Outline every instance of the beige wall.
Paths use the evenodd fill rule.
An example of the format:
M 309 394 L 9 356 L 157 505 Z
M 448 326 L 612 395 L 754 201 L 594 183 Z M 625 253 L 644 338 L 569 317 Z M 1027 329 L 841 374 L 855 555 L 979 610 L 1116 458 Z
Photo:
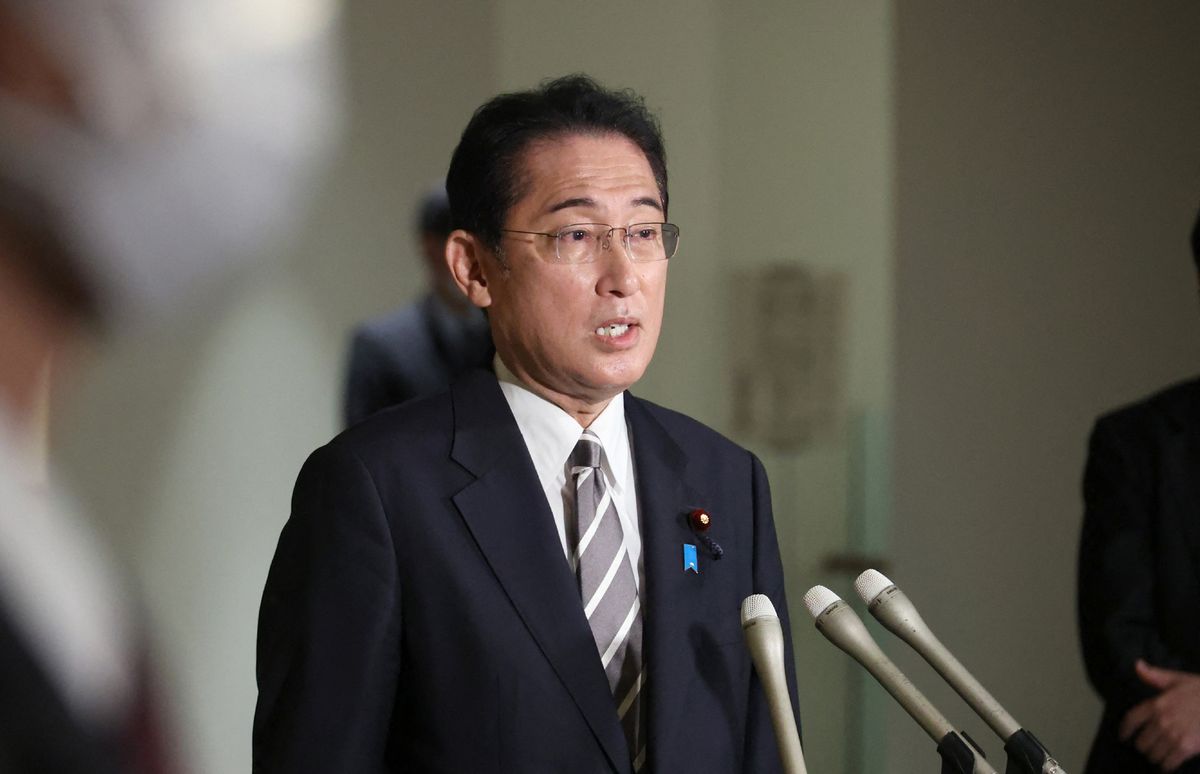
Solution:
M 254 698 L 253 651 L 258 600 L 297 469 L 308 452 L 335 432 L 345 334 L 353 322 L 416 296 L 423 282 L 410 237 L 411 209 L 428 183 L 440 176 L 470 111 L 490 94 L 581 69 L 612 85 L 635 87 L 662 116 L 672 169 L 672 216 L 684 229 L 683 249 L 671 269 L 666 328 L 655 363 L 637 392 L 726 429 L 730 421 L 731 270 L 780 261 L 840 270 L 849 280 L 842 435 L 796 456 L 762 452 L 771 472 L 801 664 L 801 698 L 813 771 L 929 771 L 934 750 L 907 719 L 891 716 L 887 746 L 854 724 L 861 673 L 813 631 L 798 595 L 818 581 L 850 595 L 850 577 L 829 577 L 819 560 L 846 547 L 880 548 L 892 504 L 888 429 L 896 418 L 894 573 L 965 662 L 1076 770 L 1095 707 L 1082 682 L 1071 625 L 1071 558 L 1078 521 L 1076 486 L 1088 419 L 1095 412 L 1188 371 L 1195 359 L 1194 297 L 1182 241 L 1197 198 L 1197 102 L 1185 97 L 1196 73 L 1196 13 L 1184 4 L 1073 14 L 1030 1 L 974 7 L 908 2 L 618 2 L 602 8 L 558 0 L 354 1 L 346 6 L 350 122 L 346 147 L 318 191 L 312 216 L 284 260 L 242 287 L 213 315 L 109 347 L 58 421 L 56 457 L 112 534 L 143 588 L 175 695 L 182 736 L 200 774 L 246 770 Z M 967 715 L 917 664 L 905 663 L 957 721 Z
M 863 673 L 816 632 L 802 602 L 804 591 L 821 582 L 844 596 L 853 595 L 852 578 L 823 569 L 824 558 L 850 549 L 879 548 L 864 539 L 854 520 L 886 521 L 886 507 L 861 495 L 863 486 L 886 489 L 886 466 L 863 463 L 885 453 L 891 386 L 891 181 L 892 177 L 891 52 L 892 11 L 887 2 L 728 3 L 722 8 L 720 62 L 720 277 L 770 264 L 801 265 L 818 271 L 839 273 L 845 280 L 844 338 L 839 366 L 843 391 L 835 408 L 842 420 L 832 434 L 799 451 L 778 452 L 757 443 L 750 446 L 763 458 L 771 478 L 777 527 L 784 556 L 799 676 L 799 698 L 810 767 L 814 772 L 846 771 L 872 754 L 860 748 L 858 687 Z M 713 314 L 728 321 L 739 311 L 723 307 L 734 298 L 728 285 L 716 289 Z M 730 339 L 704 355 L 707 364 L 726 362 L 743 342 Z
M 1080 771 L 1099 708 L 1084 682 L 1074 624 L 1074 565 L 1080 514 L 1079 486 L 1089 425 L 1095 414 L 1198 370 L 1197 303 L 1187 238 L 1200 196 L 1200 46 L 1200 7 L 1193 3 L 976 3 L 904 2 L 897 17 L 896 339 L 895 573 L 945 641 L 1017 718 L 1045 741 L 1070 771 Z M 897 719 L 889 739 L 898 772 L 928 771 L 932 750 L 911 724 Z M 917 680 L 937 703 L 965 719 L 961 704 L 932 680 Z M 985 726 L 966 725 L 976 740 L 993 742 Z M 931 673 L 908 660 L 914 679 Z

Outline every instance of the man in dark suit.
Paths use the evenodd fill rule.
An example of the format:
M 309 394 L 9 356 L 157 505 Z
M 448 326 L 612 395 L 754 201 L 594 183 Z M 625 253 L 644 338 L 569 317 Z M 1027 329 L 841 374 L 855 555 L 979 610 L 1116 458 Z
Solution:
M 494 353 L 486 319 L 458 290 L 445 262 L 445 242 L 451 231 L 449 203 L 444 188 L 439 186 L 424 197 L 418 216 L 417 225 L 421 254 L 430 285 L 429 291 L 418 301 L 360 324 L 353 332 L 344 395 L 344 422 L 348 427 L 384 408 L 445 389 L 453 379 L 474 368 L 490 368 Z
M 265 590 L 260 617 L 254 763 L 255 772 L 772 772 L 781 769 L 766 704 L 742 639 L 738 605 L 749 593 L 769 594 L 788 631 L 782 572 L 765 473 L 755 457 L 695 421 L 626 393 L 651 360 L 660 331 L 668 261 L 678 243 L 678 229 L 667 222 L 667 177 L 661 136 L 639 98 L 575 76 L 493 99 L 475 113 L 454 154 L 446 180 L 455 224 L 446 255 L 458 285 L 475 306 L 486 309 L 501 365 L 498 375 L 476 371 L 443 393 L 379 413 L 315 452 L 302 469 Z M 699 508 L 709 513 L 708 544 L 689 515 Z M 786 643 L 788 682 L 794 686 L 790 637 Z
M 1079 617 L 1083 651 L 1090 680 L 1105 701 L 1105 711 L 1088 761 L 1087 774 L 1136 774 L 1160 771 L 1200 772 L 1200 379 L 1176 385 L 1143 401 L 1099 418 L 1093 431 L 1084 481 L 1085 513 L 1079 560 Z M 1200 217 L 1192 233 L 1192 250 L 1200 273 Z

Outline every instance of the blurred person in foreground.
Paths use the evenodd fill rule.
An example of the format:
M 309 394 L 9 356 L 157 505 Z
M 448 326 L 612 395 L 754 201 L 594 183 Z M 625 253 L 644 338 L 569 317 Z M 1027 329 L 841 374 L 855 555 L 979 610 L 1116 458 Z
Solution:
M 299 187 L 330 132 L 326 44 L 333 13 L 325 3 L 299 1 L 287 12 L 253 12 L 206 0 L 0 0 L 0 772 L 51 774 L 146 774 L 187 768 L 161 733 L 148 664 L 152 661 L 136 601 L 85 517 L 87 507 L 62 492 L 41 451 L 50 381 L 69 381 L 81 349 L 96 332 L 116 335 L 164 320 L 196 284 L 210 284 L 234 261 L 250 257 L 287 224 Z
M 490 368 L 494 353 L 486 318 L 458 289 L 445 261 L 445 243 L 451 231 L 449 202 L 444 187 L 439 185 L 424 196 L 416 218 L 419 248 L 430 288 L 418 302 L 360 324 L 353 333 L 344 397 L 344 423 L 348 427 L 384 408 L 445 389 L 457 377 L 474 368 Z
M 1191 379 L 1098 419 L 1092 433 L 1084 481 L 1085 512 L 1079 559 L 1079 621 L 1084 656 L 1090 680 L 1105 702 L 1103 717 L 1088 760 L 1086 774 L 1148 774 L 1159 771 L 1200 772 L 1200 379 Z M 1191 236 L 1193 256 L 1200 281 L 1200 213 Z
M 666 155 L 656 121 L 635 94 L 607 90 L 581 75 L 495 98 L 476 111 L 453 154 L 446 182 L 454 225 L 445 254 L 460 291 L 487 314 L 500 362 L 496 373 L 473 371 L 444 392 L 380 412 L 313 453 L 302 469 L 265 589 L 260 616 L 253 770 L 261 774 L 423 772 L 779 772 L 776 739 L 740 626 L 739 605 L 750 593 L 768 594 L 788 630 L 783 577 L 765 472 L 756 457 L 696 421 L 626 393 L 648 367 L 660 333 L 668 270 L 680 233 L 668 220 Z M 705 547 L 688 516 L 705 509 L 715 547 Z M 790 637 L 784 659 L 795 697 Z

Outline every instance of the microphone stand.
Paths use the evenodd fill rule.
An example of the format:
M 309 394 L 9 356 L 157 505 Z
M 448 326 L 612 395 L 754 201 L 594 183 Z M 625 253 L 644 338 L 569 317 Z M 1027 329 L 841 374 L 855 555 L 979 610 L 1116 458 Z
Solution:
M 944 736 L 937 747 L 937 751 L 942 760 L 940 774 L 974 774 L 975 755 L 959 733 L 951 732 Z
M 1022 728 L 1010 736 L 1004 747 L 1007 757 L 1006 774 L 1067 774 L 1031 732 Z M 943 761 L 939 774 L 973 774 L 975 759 L 972 747 L 983 757 L 982 752 L 965 733 L 951 732 L 942 739 L 936 750 Z
M 1065 772 L 1035 736 L 1028 730 L 1021 728 L 1010 736 L 1004 747 L 1007 757 L 1007 766 L 1004 774 L 1065 774 Z

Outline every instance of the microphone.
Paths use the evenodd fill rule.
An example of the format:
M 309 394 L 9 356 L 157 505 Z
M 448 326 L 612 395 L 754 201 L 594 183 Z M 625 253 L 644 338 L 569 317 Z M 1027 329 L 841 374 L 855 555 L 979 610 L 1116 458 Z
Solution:
M 841 598 L 824 586 L 817 585 L 807 591 L 804 601 L 819 631 L 835 645 L 863 665 L 938 745 L 937 750 L 943 761 L 942 774 L 997 774 L 980 753 L 971 748 L 944 717 L 881 650 L 856 614 Z
M 1039 741 L 1021 726 L 942 644 L 925 623 L 906 595 L 884 575 L 873 569 L 868 569 L 858 576 L 854 586 L 871 614 L 882 624 L 916 650 L 948 683 L 1004 742 L 1009 761 L 1009 772 L 1029 774 L 1066 774 Z
M 771 600 L 764 594 L 753 594 L 744 599 L 741 608 L 741 620 L 747 646 L 764 689 L 782 761 L 786 774 L 807 774 L 785 675 L 784 662 L 784 643 L 780 622 Z

